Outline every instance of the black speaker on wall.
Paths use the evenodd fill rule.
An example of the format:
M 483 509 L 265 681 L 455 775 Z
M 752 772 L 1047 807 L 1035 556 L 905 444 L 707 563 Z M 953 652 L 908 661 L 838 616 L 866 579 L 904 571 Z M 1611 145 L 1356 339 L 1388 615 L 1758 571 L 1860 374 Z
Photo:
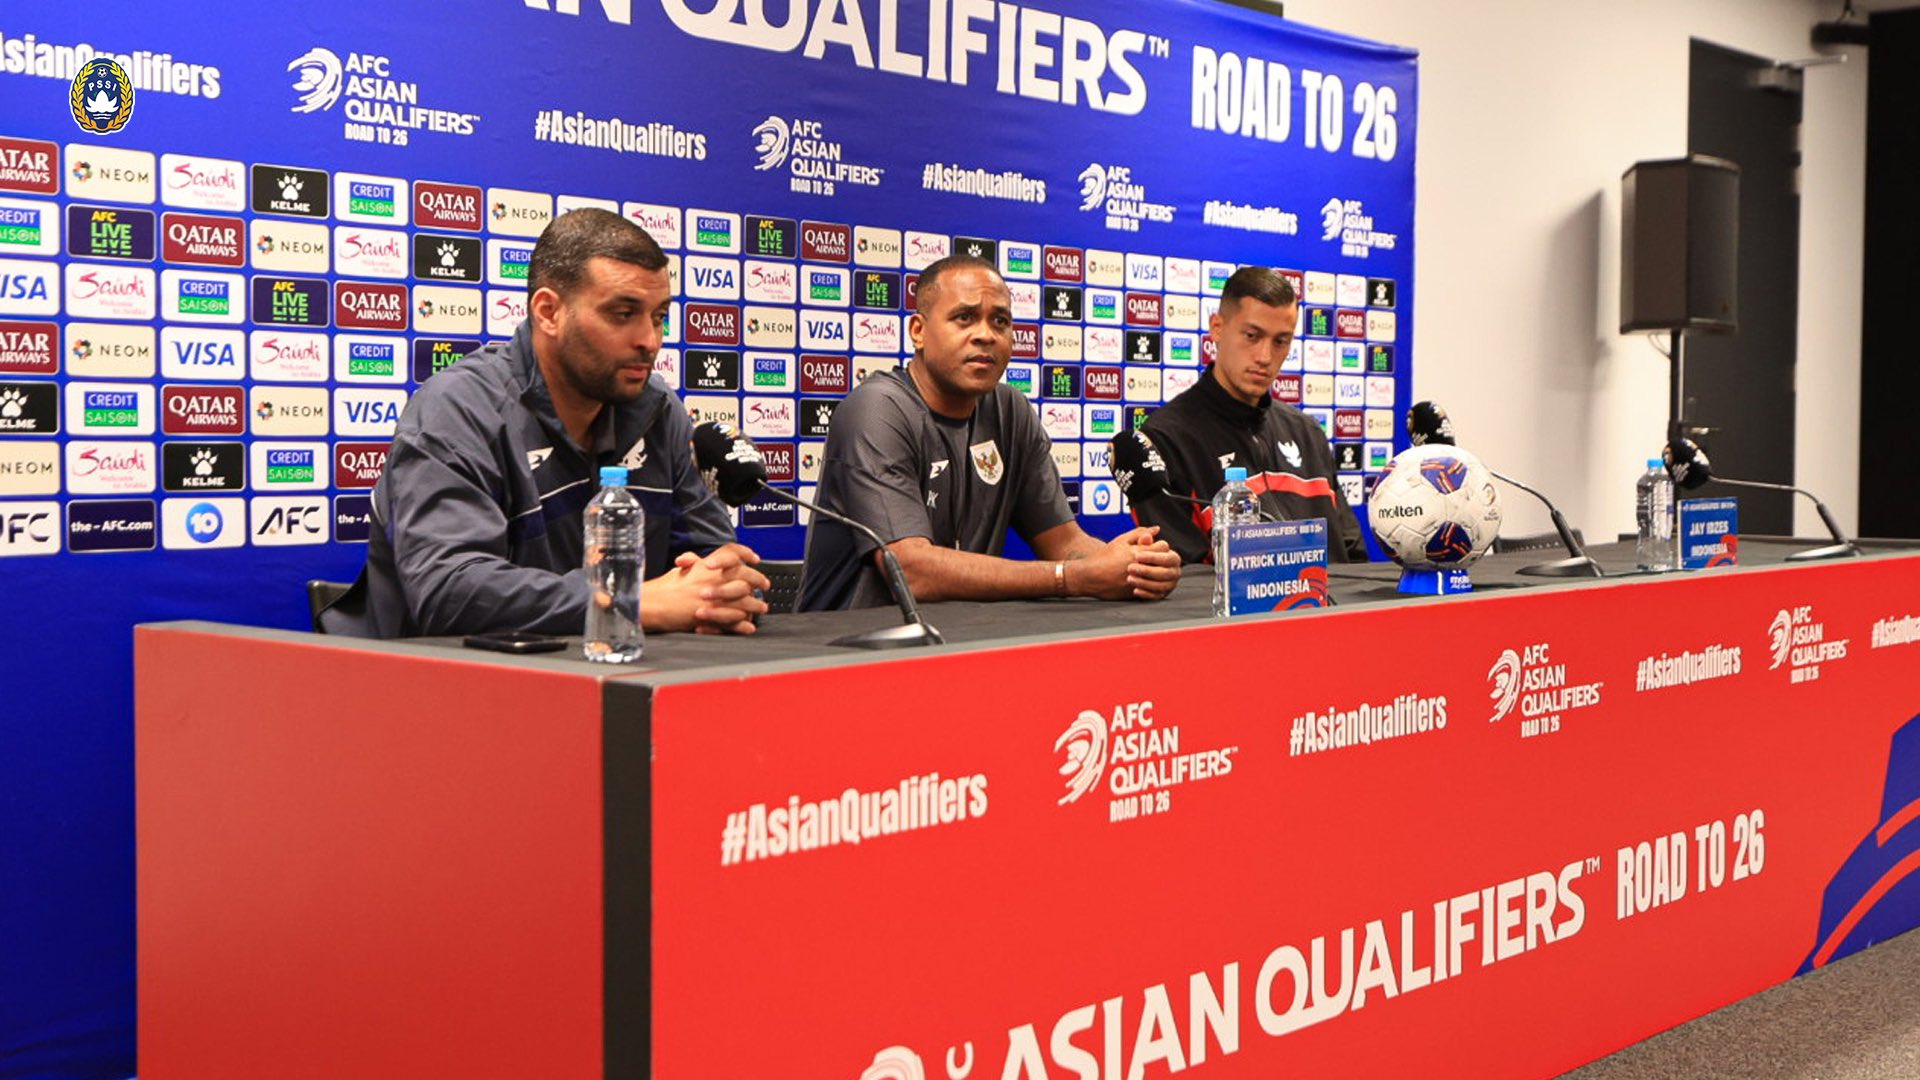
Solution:
M 1739 165 L 1702 154 L 1684 158 L 1636 163 L 1622 175 L 1621 333 L 1656 330 L 1695 330 L 1729 332 L 1737 330 L 1737 286 Z

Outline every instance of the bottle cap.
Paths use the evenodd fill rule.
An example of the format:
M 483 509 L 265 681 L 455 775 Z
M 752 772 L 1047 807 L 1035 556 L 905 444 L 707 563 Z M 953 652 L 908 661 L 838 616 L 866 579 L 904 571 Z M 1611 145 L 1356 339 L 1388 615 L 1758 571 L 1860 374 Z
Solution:
M 602 486 L 627 486 L 629 470 L 621 466 L 602 466 L 599 471 L 599 478 Z
M 1248 474 L 1246 469 L 1242 467 L 1230 467 L 1225 469 L 1224 474 L 1226 482 L 1244 482 L 1247 478 Z
M 1662 459 L 1658 457 L 1648 458 L 1647 464 L 1650 469 L 1657 469 L 1663 467 Z

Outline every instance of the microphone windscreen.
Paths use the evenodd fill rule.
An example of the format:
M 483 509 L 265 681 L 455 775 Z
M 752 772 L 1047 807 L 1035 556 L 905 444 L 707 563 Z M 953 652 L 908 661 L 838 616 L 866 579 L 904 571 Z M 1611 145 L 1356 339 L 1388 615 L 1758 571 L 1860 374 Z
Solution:
M 1663 451 L 1664 464 L 1676 487 L 1682 490 L 1696 489 L 1708 482 L 1712 475 L 1710 460 L 1704 450 L 1691 440 L 1682 438 L 1668 444 Z
M 1143 431 L 1127 430 L 1116 434 L 1110 441 L 1110 469 L 1129 503 L 1157 496 L 1165 490 L 1168 480 L 1164 462 L 1148 436 Z
M 737 507 L 752 497 L 765 484 L 766 472 L 764 460 L 750 439 L 727 424 L 716 421 L 706 421 L 694 426 L 692 441 L 696 466 L 723 503 Z
M 1424 401 L 1413 404 L 1406 416 L 1406 426 L 1412 445 L 1417 446 L 1430 444 L 1455 445 L 1454 432 L 1446 410 L 1435 402 Z

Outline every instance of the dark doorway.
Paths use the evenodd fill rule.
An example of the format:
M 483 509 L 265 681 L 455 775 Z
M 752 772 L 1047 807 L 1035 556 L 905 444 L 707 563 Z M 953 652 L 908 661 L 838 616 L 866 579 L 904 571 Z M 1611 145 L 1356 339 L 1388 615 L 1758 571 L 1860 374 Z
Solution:
M 1795 379 L 1799 248 L 1799 128 L 1802 110 L 1800 70 L 1696 39 L 1691 42 L 1688 130 L 1688 152 L 1727 159 L 1740 165 L 1736 334 L 1688 334 L 1686 342 L 1686 416 L 1691 425 L 1708 429 L 1699 439 L 1712 455 L 1715 472 L 1739 479 L 1792 483 L 1794 474 Z M 1793 530 L 1790 494 L 1743 490 L 1739 492 L 1741 532 L 1755 534 L 1787 534 Z
M 1915 363 L 1913 299 L 1920 280 L 1915 268 L 1915 252 L 1920 249 L 1920 201 L 1914 198 L 1916 170 L 1920 170 L 1920 124 L 1916 124 L 1916 102 L 1920 102 L 1920 8 L 1872 14 L 1872 56 L 1868 77 L 1867 136 L 1862 326 L 1860 449 L 1860 534 L 1885 537 L 1920 537 L 1920 500 L 1908 468 L 1920 447 L 1913 406 L 1920 400 L 1920 364 Z

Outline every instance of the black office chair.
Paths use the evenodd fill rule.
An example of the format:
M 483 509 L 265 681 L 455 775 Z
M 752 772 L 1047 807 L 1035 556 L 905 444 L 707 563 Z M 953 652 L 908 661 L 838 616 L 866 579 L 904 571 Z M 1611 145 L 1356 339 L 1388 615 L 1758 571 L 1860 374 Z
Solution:
M 762 560 L 757 567 L 769 580 L 769 587 L 761 594 L 769 609 L 768 614 L 785 614 L 793 612 L 798 599 L 802 562 L 798 560 Z
M 1494 541 L 1492 549 L 1493 553 L 1521 552 L 1543 550 L 1561 550 L 1563 546 L 1558 533 L 1550 532 L 1517 537 L 1497 536 Z M 1577 542 L 1584 545 L 1584 538 L 1580 530 L 1574 529 L 1573 534 Z
M 314 578 L 306 583 L 312 621 L 312 628 L 315 633 L 327 633 L 326 629 L 322 623 L 321 616 L 326 609 L 347 595 L 352 588 L 352 582 L 333 582 Z

